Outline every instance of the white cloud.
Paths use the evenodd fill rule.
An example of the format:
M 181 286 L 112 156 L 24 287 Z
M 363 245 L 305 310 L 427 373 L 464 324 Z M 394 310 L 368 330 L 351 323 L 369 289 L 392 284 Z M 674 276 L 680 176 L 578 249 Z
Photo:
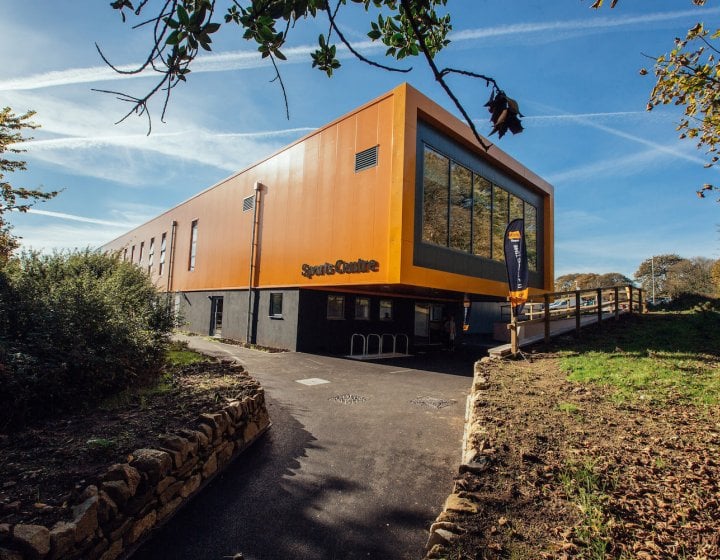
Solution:
M 21 227 L 17 227 L 13 232 L 21 236 L 21 249 L 38 250 L 46 253 L 55 250 L 67 250 L 91 248 L 98 248 L 104 244 L 118 237 L 127 231 L 127 228 L 111 226 L 99 227 L 93 223 L 86 226 L 70 226 L 62 224 L 26 224 Z
M 547 181 L 556 186 L 567 183 L 574 183 L 589 179 L 596 179 L 600 176 L 605 177 L 639 173 L 650 165 L 662 160 L 668 160 L 665 151 L 654 149 L 624 156 L 616 156 L 557 172 L 545 175 Z
M 139 224 L 135 223 L 118 222 L 70 214 L 59 212 L 42 210 L 33 208 L 29 208 L 27 212 L 33 214 L 66 220 L 107 226 L 127 229 L 134 227 Z

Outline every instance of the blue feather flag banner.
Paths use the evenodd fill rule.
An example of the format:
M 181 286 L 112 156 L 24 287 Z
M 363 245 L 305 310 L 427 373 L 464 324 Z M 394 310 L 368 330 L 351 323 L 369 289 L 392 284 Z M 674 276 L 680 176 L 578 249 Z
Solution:
M 505 231 L 504 240 L 504 249 L 509 288 L 509 298 L 515 316 L 517 317 L 521 314 L 529 295 L 528 282 L 528 266 L 524 227 L 524 219 L 515 219 L 509 223 Z

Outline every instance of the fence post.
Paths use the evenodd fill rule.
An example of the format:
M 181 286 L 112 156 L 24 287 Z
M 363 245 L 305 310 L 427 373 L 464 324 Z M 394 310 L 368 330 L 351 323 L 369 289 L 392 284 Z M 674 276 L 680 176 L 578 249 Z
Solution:
M 597 295 L 596 301 L 597 307 L 597 312 L 598 328 L 601 328 L 602 319 L 603 315 L 602 302 L 603 304 L 602 295 L 602 291 L 599 287 L 596 291 Z
M 620 309 L 619 304 L 619 289 L 616 285 L 614 288 L 615 311 L 615 320 L 617 321 L 619 318 L 619 313 Z
M 579 290 L 575 292 L 575 308 L 576 330 L 576 335 L 579 339 L 580 336 L 581 324 L 580 305 L 581 301 L 580 292 Z
M 550 339 L 550 319 L 549 298 L 549 294 L 545 294 L 544 297 L 544 339 L 545 343 L 549 343 Z
M 633 314 L 633 287 L 634 286 L 630 285 L 627 287 L 628 293 L 628 304 L 629 302 L 628 308 L 629 314 Z

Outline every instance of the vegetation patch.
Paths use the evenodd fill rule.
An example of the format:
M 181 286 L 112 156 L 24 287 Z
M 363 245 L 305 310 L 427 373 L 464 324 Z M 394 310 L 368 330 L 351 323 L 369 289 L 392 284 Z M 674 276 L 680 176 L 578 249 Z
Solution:
M 445 548 L 427 557 L 461 560 L 499 559 L 626 560 L 720 559 L 720 405 L 707 395 L 715 394 L 713 375 L 720 353 L 714 332 L 717 323 L 703 323 L 700 310 L 680 315 L 652 314 L 604 324 L 602 332 L 588 333 L 569 350 L 567 340 L 534 350 L 530 360 L 491 362 L 485 371 L 490 383 L 473 415 L 482 456 L 476 457 L 474 470 L 457 476 L 454 491 L 477 506 L 477 513 L 445 511 L 438 520 L 456 525 L 465 531 L 454 536 Z M 631 375 L 633 362 L 651 364 L 666 363 L 665 370 L 637 365 L 644 373 L 631 382 L 623 382 L 615 366 L 621 362 Z M 569 365 L 594 363 L 594 375 L 568 379 Z
M 561 353 L 561 367 L 571 381 L 604 385 L 614 388 L 612 398 L 619 402 L 647 401 L 659 404 L 674 402 L 711 405 L 720 402 L 720 360 L 717 353 L 720 348 L 720 313 L 699 310 L 686 313 L 659 313 L 631 319 L 628 328 L 592 334 Z

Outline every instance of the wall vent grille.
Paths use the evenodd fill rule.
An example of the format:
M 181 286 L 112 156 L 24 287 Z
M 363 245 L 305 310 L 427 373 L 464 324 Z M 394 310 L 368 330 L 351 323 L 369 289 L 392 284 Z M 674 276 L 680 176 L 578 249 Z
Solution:
M 355 154 L 355 173 L 377 166 L 378 164 L 378 150 L 379 146 L 375 146 Z
M 243 199 L 242 209 L 243 213 L 253 209 L 254 205 L 255 196 L 251 195 Z

